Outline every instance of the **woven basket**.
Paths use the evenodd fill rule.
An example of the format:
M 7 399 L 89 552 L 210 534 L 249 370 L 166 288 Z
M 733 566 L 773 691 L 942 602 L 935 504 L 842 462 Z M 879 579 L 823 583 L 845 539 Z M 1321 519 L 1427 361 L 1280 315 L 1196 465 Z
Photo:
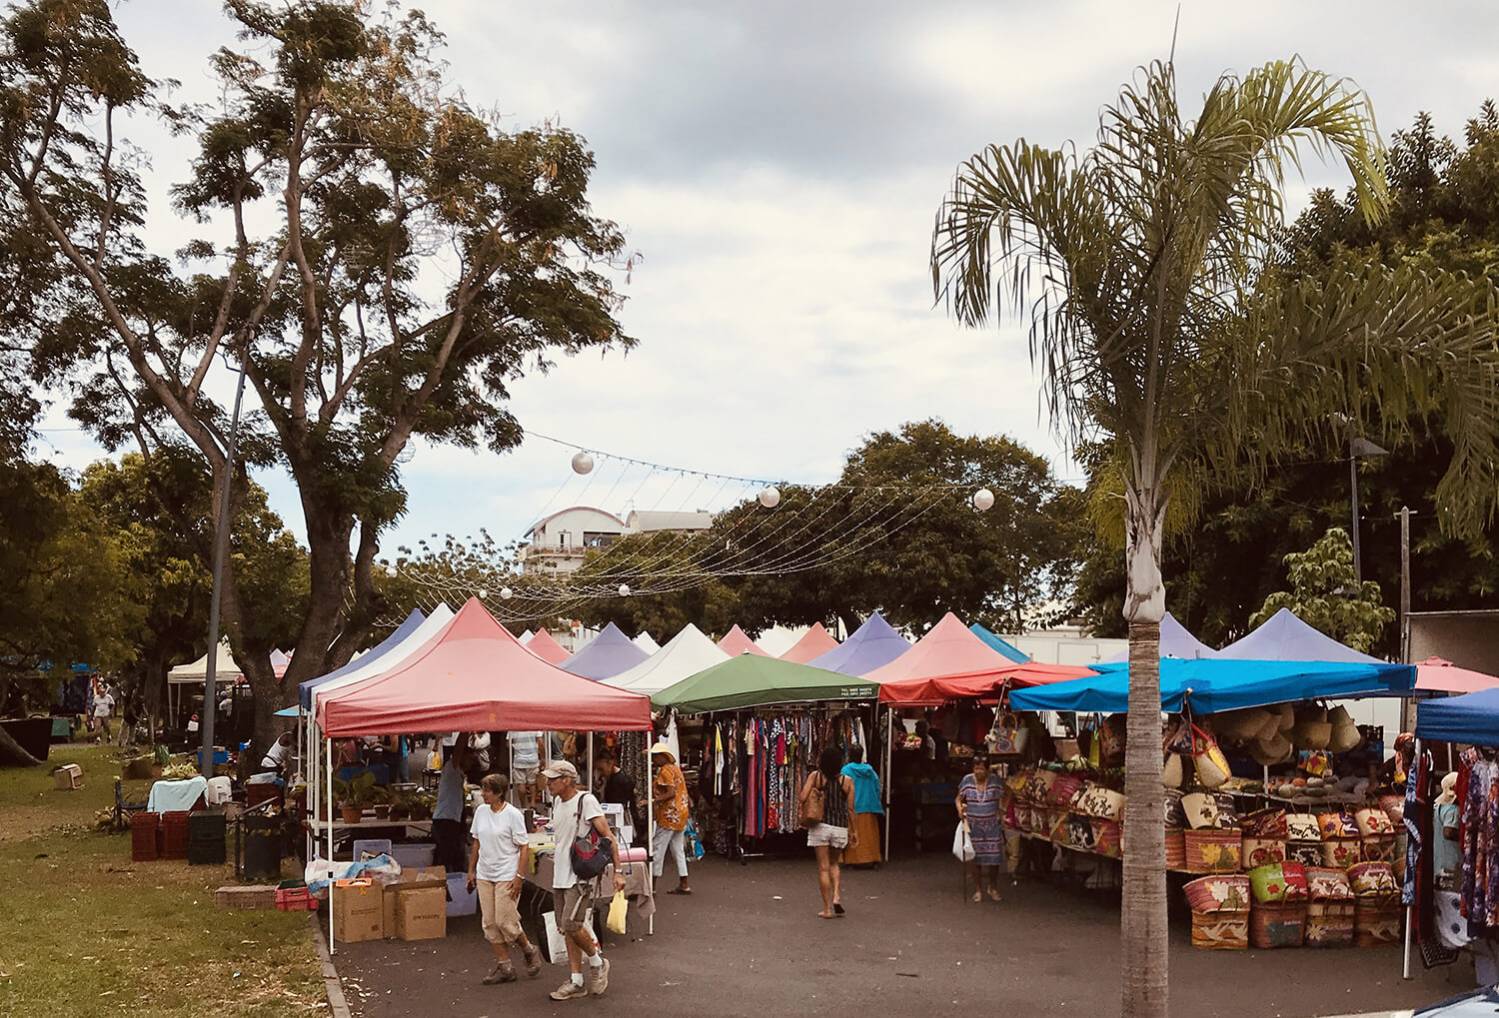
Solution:
M 1224 874 L 1204 877 L 1186 883 L 1183 888 L 1190 910 L 1195 914 L 1204 914 L 1220 912 L 1243 912 L 1249 910 L 1251 897 L 1249 878 L 1241 874 Z
M 1255 903 L 1252 907 L 1249 928 L 1250 943 L 1256 948 L 1266 949 L 1292 947 L 1301 947 L 1304 940 L 1308 906 L 1306 902 Z
M 1360 947 L 1373 947 L 1397 942 L 1400 938 L 1402 911 L 1398 898 L 1361 898 L 1356 901 L 1354 923 L 1354 944 Z
M 1306 947 L 1340 947 L 1349 946 L 1354 942 L 1356 905 L 1354 901 L 1313 901 L 1307 905 L 1304 942 Z
M 1322 862 L 1324 866 L 1342 869 L 1346 869 L 1362 861 L 1361 847 L 1358 838 L 1340 838 L 1322 841 Z
M 1173 870 L 1181 870 L 1185 868 L 1186 851 L 1184 838 L 1185 832 L 1181 829 L 1168 828 L 1165 832 L 1165 863 L 1167 868 Z
M 1197 829 L 1184 831 L 1185 858 L 1183 868 L 1188 872 L 1199 873 L 1236 872 L 1241 868 L 1242 852 L 1242 836 L 1238 830 Z
M 1244 837 L 1242 843 L 1242 864 L 1246 870 L 1271 863 L 1285 861 L 1287 854 L 1286 842 L 1282 840 L 1251 837 Z
M 1287 841 L 1286 846 L 1286 860 L 1295 861 L 1308 866 L 1323 866 L 1323 856 L 1322 841 Z
M 1193 947 L 1206 950 L 1245 950 L 1248 946 L 1250 911 L 1237 912 L 1221 911 L 1202 913 L 1194 911 L 1192 915 L 1191 940 Z
M 1383 862 L 1393 864 L 1396 860 L 1396 835 L 1392 833 L 1366 836 L 1361 839 L 1361 856 L 1363 862 Z

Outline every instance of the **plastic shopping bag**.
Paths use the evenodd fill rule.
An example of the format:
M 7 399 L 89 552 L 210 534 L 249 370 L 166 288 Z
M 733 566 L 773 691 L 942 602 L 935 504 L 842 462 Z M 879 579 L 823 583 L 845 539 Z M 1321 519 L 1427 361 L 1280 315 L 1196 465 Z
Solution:
M 959 823 L 956 829 L 953 844 L 953 854 L 958 861 L 966 863 L 974 860 L 975 853 L 966 823 Z
M 686 853 L 691 860 L 698 861 L 704 859 L 705 852 L 695 820 L 689 820 L 685 831 Z
M 610 932 L 621 935 L 626 933 L 628 903 L 623 891 L 617 891 L 612 898 L 607 915 L 606 926 Z

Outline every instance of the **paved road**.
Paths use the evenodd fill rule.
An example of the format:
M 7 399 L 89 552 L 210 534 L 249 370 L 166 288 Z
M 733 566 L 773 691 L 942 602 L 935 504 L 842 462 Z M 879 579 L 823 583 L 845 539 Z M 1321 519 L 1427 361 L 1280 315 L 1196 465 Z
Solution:
M 428 943 L 378 942 L 346 945 L 336 959 L 356 1015 L 366 1018 L 561 1014 L 594 1008 L 620 1018 L 696 1015 L 718 1018 L 818 1015 L 924 1014 L 947 1007 L 974 1014 L 1105 1015 L 1117 1012 L 1118 895 L 1034 882 L 1007 889 L 1003 905 L 964 903 L 954 863 L 935 855 L 870 871 L 849 871 L 845 886 L 846 919 L 819 920 L 814 867 L 810 860 L 758 861 L 746 867 L 710 859 L 694 869 L 694 897 L 661 896 L 655 936 L 642 940 L 633 913 L 630 935 L 605 944 L 614 969 L 606 999 L 553 1004 L 545 995 L 564 978 L 561 966 L 547 967 L 535 982 L 483 987 L 490 960 L 475 918 L 450 920 L 448 939 Z M 1310 1016 L 1419 1005 L 1471 987 L 1473 970 L 1466 962 L 1429 972 L 1403 983 L 1397 948 L 1210 952 L 1190 948 L 1187 915 L 1173 915 L 1171 967 L 1172 1014 L 1182 1018 Z

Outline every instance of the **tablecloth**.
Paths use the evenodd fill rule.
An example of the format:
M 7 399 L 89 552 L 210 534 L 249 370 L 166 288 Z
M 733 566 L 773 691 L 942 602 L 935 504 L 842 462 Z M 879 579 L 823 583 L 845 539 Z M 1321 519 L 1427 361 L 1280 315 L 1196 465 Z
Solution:
M 208 788 L 208 780 L 199 774 L 189 779 L 175 780 L 158 780 L 153 783 L 148 796 L 147 810 L 153 812 L 189 811 Z

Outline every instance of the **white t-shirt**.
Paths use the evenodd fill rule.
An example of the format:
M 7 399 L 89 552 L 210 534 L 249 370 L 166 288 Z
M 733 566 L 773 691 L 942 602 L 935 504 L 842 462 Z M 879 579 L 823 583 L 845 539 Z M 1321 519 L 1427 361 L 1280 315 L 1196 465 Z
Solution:
M 103 693 L 95 698 L 93 712 L 95 717 L 109 717 L 111 713 L 114 703 L 113 697 L 107 693 Z
M 470 835 L 480 843 L 476 871 L 476 879 L 499 882 L 511 881 L 517 874 L 521 852 L 528 840 L 523 813 L 507 801 L 498 812 L 486 804 L 476 809 L 471 825 Z
M 530 770 L 538 768 L 540 763 L 538 743 L 541 733 L 532 731 L 520 731 L 510 733 L 510 740 L 514 766 L 518 769 Z
M 553 800 L 552 819 L 555 845 L 553 885 L 554 889 L 565 889 L 573 886 L 578 882 L 572 867 L 571 848 L 581 826 L 585 830 L 590 826 L 593 819 L 604 815 L 596 797 L 580 790 L 571 799 L 564 801 L 560 797 Z M 582 797 L 580 826 L 580 796 Z
M 279 768 L 291 751 L 291 746 L 281 743 L 278 739 L 265 754 L 261 763 L 261 767 Z

